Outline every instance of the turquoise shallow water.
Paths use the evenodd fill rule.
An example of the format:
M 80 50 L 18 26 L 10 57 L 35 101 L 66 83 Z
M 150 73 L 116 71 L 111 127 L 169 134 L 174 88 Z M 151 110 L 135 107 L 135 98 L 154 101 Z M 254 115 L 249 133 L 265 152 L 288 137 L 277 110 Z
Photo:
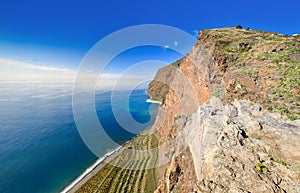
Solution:
M 73 117 L 72 108 L 72 84 L 66 84 L 17 83 L 6 83 L 0 83 L 0 192 L 19 193 L 38 192 L 45 193 L 60 192 L 98 159 L 85 145 L 81 139 L 76 127 Z M 95 98 L 97 114 L 105 130 L 115 142 L 121 144 L 136 135 L 122 129 L 115 119 L 111 107 L 111 92 L 97 92 Z M 131 94 L 129 102 L 129 110 L 134 119 L 141 123 L 151 124 L 153 121 L 149 113 L 149 107 L 154 105 L 154 109 L 157 109 L 158 104 L 152 104 L 146 103 L 147 96 L 144 90 L 134 90 Z M 121 91 L 116 93 L 117 111 L 128 111 L 128 103 L 124 98 L 125 92 Z M 103 143 L 103 155 L 112 149 Z M 141 131 L 146 128 L 134 128 L 135 131 Z M 152 116 L 156 117 L 156 111 Z

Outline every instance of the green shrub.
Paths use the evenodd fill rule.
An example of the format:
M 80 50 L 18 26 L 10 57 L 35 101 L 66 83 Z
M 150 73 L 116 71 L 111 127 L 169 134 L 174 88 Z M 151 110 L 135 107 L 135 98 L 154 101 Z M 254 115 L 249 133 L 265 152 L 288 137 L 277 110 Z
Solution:
M 156 97 L 152 97 L 151 100 L 156 101 L 160 101 L 160 99 Z
M 282 165 L 287 166 L 286 162 L 285 162 L 281 159 L 277 157 L 277 158 L 274 159 L 274 161 Z
M 296 120 L 298 118 L 295 116 L 291 115 L 287 117 L 292 121 Z
M 242 29 L 244 28 L 240 25 L 238 25 L 237 24 L 236 29 Z
M 256 170 L 261 173 L 267 173 L 268 171 L 267 167 L 262 164 L 261 162 L 257 162 L 256 165 Z

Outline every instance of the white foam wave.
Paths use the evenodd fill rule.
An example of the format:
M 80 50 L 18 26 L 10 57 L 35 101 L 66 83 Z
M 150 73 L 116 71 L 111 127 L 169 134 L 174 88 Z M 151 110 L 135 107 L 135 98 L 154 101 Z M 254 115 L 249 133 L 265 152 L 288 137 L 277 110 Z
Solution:
M 118 151 L 123 147 L 121 146 L 116 149 L 108 153 L 107 153 L 102 157 L 96 161 L 93 165 L 88 168 L 77 178 L 69 185 L 62 191 L 60 192 L 63 193 L 67 193 L 69 191 L 78 183 L 86 176 L 90 173 L 100 164 L 108 157 L 112 155 L 114 153 Z
M 162 102 L 149 99 L 146 100 L 147 103 L 151 103 L 162 104 Z

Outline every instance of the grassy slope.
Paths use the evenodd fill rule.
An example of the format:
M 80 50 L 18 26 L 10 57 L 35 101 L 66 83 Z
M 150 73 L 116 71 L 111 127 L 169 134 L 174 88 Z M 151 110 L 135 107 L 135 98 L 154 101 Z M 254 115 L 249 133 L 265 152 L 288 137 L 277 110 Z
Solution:
M 206 31 L 209 38 L 216 42 L 216 49 L 214 53 L 214 57 L 223 57 L 228 66 L 226 70 L 234 81 L 236 87 L 239 82 L 239 86 L 244 92 L 245 98 L 260 103 L 266 108 L 271 111 L 280 113 L 286 116 L 292 120 L 300 119 L 300 36 L 285 36 L 275 33 L 264 32 L 256 30 L 244 30 L 228 28 Z M 252 96 L 257 95 L 255 99 L 250 97 L 251 93 L 247 92 L 247 90 L 261 93 L 261 95 L 252 92 Z M 249 88 L 251 80 L 254 83 L 255 89 Z M 227 99 L 232 100 L 237 96 L 231 97 L 228 93 Z M 221 91 L 216 89 L 213 94 L 218 95 Z M 245 81 L 248 76 L 250 81 Z

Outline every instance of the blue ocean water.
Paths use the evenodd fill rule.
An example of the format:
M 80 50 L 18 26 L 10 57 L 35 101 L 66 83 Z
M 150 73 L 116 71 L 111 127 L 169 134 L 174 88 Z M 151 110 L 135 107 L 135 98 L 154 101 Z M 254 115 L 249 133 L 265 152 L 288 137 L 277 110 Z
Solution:
M 60 192 L 81 174 L 98 159 L 86 146 L 80 137 L 73 118 L 72 107 L 72 84 L 19 83 L 0 82 L 0 193 L 45 193 Z M 96 110 L 100 120 L 105 130 L 117 143 L 121 144 L 136 135 L 122 129 L 115 119 L 111 106 L 111 92 L 99 92 L 95 93 Z M 144 90 L 133 90 L 130 96 L 129 105 L 130 113 L 137 122 L 150 124 L 154 122 L 148 111 L 151 105 L 157 107 L 157 104 L 152 104 L 146 103 L 147 96 Z M 122 98 L 125 92 L 119 91 L 116 96 L 118 103 L 118 110 L 123 111 L 128 111 L 128 102 Z M 103 154 L 107 151 L 107 147 L 103 145 Z M 138 132 L 146 128 L 135 128 Z M 156 116 L 154 111 L 152 118 Z

